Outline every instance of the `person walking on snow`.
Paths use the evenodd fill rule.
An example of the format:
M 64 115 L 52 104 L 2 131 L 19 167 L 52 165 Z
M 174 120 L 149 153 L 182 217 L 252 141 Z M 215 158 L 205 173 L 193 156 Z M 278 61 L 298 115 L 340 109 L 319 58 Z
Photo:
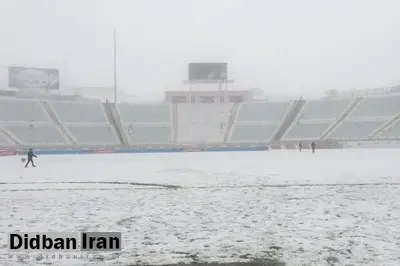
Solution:
M 316 145 L 315 142 L 312 142 L 311 147 L 312 149 L 312 153 L 316 153 L 315 152 Z
M 28 159 L 26 164 L 25 167 L 26 169 L 28 166 L 30 162 L 34 168 L 35 167 L 36 167 L 33 160 L 33 157 L 37 158 L 37 157 L 33 152 L 32 148 L 30 149 L 29 150 L 27 154 Z

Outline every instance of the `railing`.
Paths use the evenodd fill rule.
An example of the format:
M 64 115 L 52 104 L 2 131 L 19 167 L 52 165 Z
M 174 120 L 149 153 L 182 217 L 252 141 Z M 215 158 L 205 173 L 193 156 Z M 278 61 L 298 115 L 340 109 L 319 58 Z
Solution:
M 53 122 L 58 128 L 62 133 L 67 140 L 72 144 L 76 146 L 78 146 L 78 142 L 76 140 L 72 135 L 64 126 L 61 122 L 52 108 L 47 101 L 43 100 L 41 102 L 42 107 Z
M 117 107 L 112 103 L 103 103 L 103 106 L 108 119 L 110 124 L 114 127 L 115 131 L 117 134 L 119 140 L 124 146 L 128 146 L 129 142 L 123 128 L 119 118 L 120 118 L 119 113 L 118 115 Z
M 235 103 L 233 107 L 230 112 L 230 116 L 228 120 L 228 124 L 226 130 L 225 129 L 224 141 L 222 142 L 226 143 L 228 142 L 231 135 L 231 133 L 230 135 L 234 123 L 236 119 L 237 113 L 238 113 L 239 103 Z
M 337 129 L 340 125 L 349 115 L 362 101 L 364 99 L 360 97 L 358 98 L 356 98 L 345 110 L 333 124 L 331 125 L 321 134 L 320 139 L 326 139 L 333 131 Z
M 272 136 L 272 141 L 275 142 L 280 140 L 285 134 L 296 119 L 299 114 L 304 106 L 305 102 L 302 98 L 302 97 L 295 101 L 294 101 L 285 117 L 283 119 L 281 124 L 278 128 L 276 133 Z

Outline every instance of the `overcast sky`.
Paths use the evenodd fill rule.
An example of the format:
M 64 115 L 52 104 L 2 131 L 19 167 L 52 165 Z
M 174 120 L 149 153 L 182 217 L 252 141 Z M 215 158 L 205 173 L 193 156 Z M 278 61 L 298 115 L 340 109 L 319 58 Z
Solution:
M 59 68 L 61 76 L 61 88 L 75 86 L 113 86 L 113 28 L 117 28 L 118 70 L 118 89 L 142 97 L 161 95 L 167 89 L 182 89 L 181 81 L 187 78 L 187 63 L 192 62 L 228 62 L 228 76 L 236 81 L 235 88 L 262 88 L 268 93 L 278 93 L 299 94 L 311 92 L 322 92 L 331 88 L 343 90 L 369 88 L 400 84 L 400 0 L 203 0 L 0 0 L 0 87 L 7 87 L 7 65 L 14 65 Z

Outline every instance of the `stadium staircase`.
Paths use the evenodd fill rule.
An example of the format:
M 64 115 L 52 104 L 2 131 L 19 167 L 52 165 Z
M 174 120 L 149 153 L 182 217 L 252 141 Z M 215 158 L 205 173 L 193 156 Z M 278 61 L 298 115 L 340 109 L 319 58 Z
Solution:
M 239 107 L 239 103 L 235 103 L 231 110 L 230 111 L 230 115 L 228 120 L 228 124 L 225 130 L 224 139 L 223 138 L 223 143 L 227 143 L 229 140 L 229 136 L 232 134 L 230 134 L 232 127 L 234 123 L 235 122 Z
M 41 103 L 42 106 L 45 111 L 59 130 L 62 132 L 64 136 L 71 144 L 75 146 L 79 146 L 78 142 L 75 139 L 70 133 L 64 125 L 63 125 L 53 109 L 50 105 L 46 100 L 42 100 Z
M 124 130 L 123 129 L 119 114 L 116 105 L 113 103 L 105 102 L 107 103 L 103 103 L 103 106 L 107 116 L 109 122 L 114 128 L 120 142 L 123 146 L 129 146 L 129 142 Z
M 173 141 L 174 143 L 178 143 L 179 138 L 178 121 L 178 104 L 172 104 L 172 112 L 173 116 L 172 120 L 173 124 Z
M 305 99 L 304 101 L 302 96 L 298 100 L 294 101 L 289 110 L 283 119 L 276 132 L 272 137 L 270 141 L 275 142 L 279 141 L 286 132 L 293 122 L 297 117 L 305 104 Z
M 370 134 L 369 138 L 377 138 L 384 132 L 393 125 L 399 121 L 400 121 L 400 113 L 399 113 L 392 119 L 385 123 L 380 127 L 376 130 Z
M 363 99 L 362 97 L 358 97 L 349 105 L 345 111 L 341 114 L 337 120 L 333 123 L 325 130 L 320 137 L 321 140 L 325 140 L 344 120 L 361 102 Z
M 12 144 L 17 145 L 23 145 L 23 143 L 15 136 L 11 133 L 9 132 L 1 126 L 0 127 L 0 133 L 9 140 Z

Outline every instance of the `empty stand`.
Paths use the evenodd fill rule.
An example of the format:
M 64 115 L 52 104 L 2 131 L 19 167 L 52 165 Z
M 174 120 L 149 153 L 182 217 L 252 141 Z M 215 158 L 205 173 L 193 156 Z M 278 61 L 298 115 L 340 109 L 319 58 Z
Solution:
M 280 140 L 290 127 L 297 118 L 304 105 L 306 101 L 302 99 L 304 98 L 302 97 L 301 97 L 293 103 L 288 112 L 283 119 L 280 125 L 272 137 L 271 141 L 275 142 Z
M 336 100 L 315 100 L 307 101 L 299 117 L 301 121 L 302 120 L 336 120 L 351 103 L 351 99 L 340 99 Z
M 400 121 L 400 114 L 399 112 L 396 116 L 384 123 L 373 132 L 370 136 L 370 138 L 375 138 L 381 135 L 382 133 L 387 132 L 387 130 L 391 128 L 399 121 Z M 384 136 L 382 136 L 382 138 L 387 138 Z
M 81 123 L 79 124 L 92 123 L 108 123 L 102 104 L 96 101 L 94 102 L 52 102 L 51 104 L 53 108 L 61 122 L 65 124 L 74 124 Z
M 18 138 L 23 144 L 28 145 L 40 145 L 46 146 L 48 145 L 63 146 L 69 143 L 67 141 L 63 136 L 59 130 L 52 124 L 9 124 L 7 125 L 3 125 L 4 128 Z
M 268 142 L 275 131 L 277 126 L 276 124 L 239 124 L 237 125 L 236 125 L 234 130 L 231 136 L 231 140 L 235 140 L 239 142 Z
M 386 117 L 390 118 L 396 116 L 400 111 L 400 96 L 386 96 L 384 97 L 371 97 L 365 98 L 355 110 L 349 115 L 349 119 L 365 118 Z
M 376 96 L 374 97 L 367 97 L 362 100 L 342 123 L 337 126 L 329 135 L 328 138 L 333 139 L 363 139 L 372 137 L 371 135 L 394 119 L 400 112 L 400 96 Z
M 214 142 L 223 143 L 225 130 L 227 128 L 231 109 L 232 111 L 233 104 L 212 103 L 208 104 L 178 104 L 178 120 L 179 142 L 188 143 L 198 142 L 199 143 L 216 143 Z
M 315 100 L 307 101 L 294 122 L 283 137 L 284 140 L 296 140 L 319 139 L 324 132 L 329 128 L 331 124 L 335 123 L 347 109 L 350 105 L 352 101 L 351 99 L 340 99 L 336 100 Z
M 68 125 L 67 128 L 72 134 L 79 143 L 83 145 L 114 145 L 118 144 L 118 141 L 114 129 L 111 125 L 105 124 L 95 124 L 91 125 Z
M 261 102 L 259 103 L 245 103 L 241 104 L 237 118 L 237 122 L 255 122 L 266 121 L 279 123 L 288 110 L 290 103 L 288 102 Z
M 41 103 L 43 108 L 49 116 L 55 125 L 68 141 L 70 143 L 77 146 L 78 144 L 77 142 L 71 135 L 60 120 L 59 119 L 55 112 L 53 110 L 48 101 L 42 100 Z
M 100 101 L 90 101 L 86 102 L 51 102 L 50 105 L 54 111 L 58 119 L 61 121 L 68 132 L 81 146 L 90 146 L 95 145 L 110 146 L 119 145 L 120 142 L 114 128 L 113 128 L 108 119 L 102 104 Z
M 0 124 L 5 132 L 3 133 L 8 135 L 13 141 L 21 145 L 38 146 L 36 145 L 45 146 L 51 145 L 55 146 L 66 145 L 68 142 L 63 135 L 55 126 L 39 101 L 35 100 L 21 100 L 0 100 Z
M 39 101 L 32 99 L 0 99 L 0 147 L 28 146 L 37 148 L 42 147 L 93 146 L 148 145 L 146 146 L 177 143 L 186 144 L 257 143 L 270 143 L 275 141 L 275 144 L 306 142 L 311 140 L 328 139 L 341 142 L 349 140 L 354 141 L 370 139 L 393 139 L 400 138 L 400 96 L 377 96 L 353 99 L 322 100 L 275 102 L 233 103 L 164 104 L 103 104 L 99 101 L 61 102 Z
M 14 135 L 10 132 L 5 129 L 1 124 L 0 126 L 0 135 L 2 135 L 4 139 L 5 139 L 14 145 L 22 145 L 21 139 L 20 141 L 15 135 Z
M 165 144 L 172 143 L 173 137 L 172 108 L 170 104 L 132 104 L 122 103 L 117 105 L 117 107 L 121 121 L 122 127 L 131 144 Z
M 329 126 L 332 123 L 326 122 L 313 123 L 311 122 L 301 122 L 296 124 L 287 132 L 287 133 L 284 138 L 285 139 L 296 139 L 300 140 L 305 139 L 318 139 L 324 132 Z
M 20 123 L 43 122 L 51 122 L 48 116 L 43 109 L 39 101 L 21 100 L 0 100 L 0 123 Z
M 379 135 L 379 138 L 399 138 L 400 136 L 400 120 L 399 120 L 393 124 L 383 132 Z
M 14 145 L 9 141 L 6 139 L 6 137 L 1 134 L 0 135 L 0 147 L 6 147 Z
M 362 98 L 358 97 L 356 97 L 346 109 L 339 117 L 336 121 L 329 126 L 321 136 L 320 138 L 322 139 L 326 139 L 333 131 L 334 130 L 342 123 L 355 108 L 359 105 L 362 100 Z
M 237 117 L 232 127 L 231 134 L 229 142 L 247 142 L 252 143 L 269 141 L 272 137 L 282 122 L 289 110 L 293 102 L 259 102 L 255 103 L 244 103 L 239 106 Z
M 361 139 L 366 138 L 375 131 L 378 127 L 382 125 L 382 124 L 386 122 L 381 120 L 378 120 L 374 121 L 345 121 L 338 126 L 333 132 L 333 133 L 329 135 L 330 140 L 331 139 Z
M 119 114 L 116 106 L 115 103 L 111 103 L 107 102 L 102 104 L 104 105 L 103 106 L 109 122 L 114 128 L 116 132 L 120 142 L 125 146 L 129 144 L 129 142 L 128 137 L 127 137 L 123 128 Z

